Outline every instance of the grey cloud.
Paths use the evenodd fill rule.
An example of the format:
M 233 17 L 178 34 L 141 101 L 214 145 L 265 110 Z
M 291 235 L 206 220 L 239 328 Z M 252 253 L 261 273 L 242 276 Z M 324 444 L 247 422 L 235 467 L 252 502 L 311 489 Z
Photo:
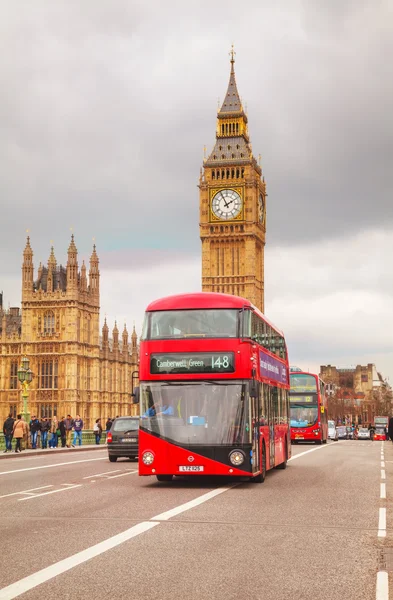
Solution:
M 218 2 L 211 3 L 206 13 L 197 2 L 140 2 L 86 0 L 82 2 L 31 2 L 8 4 L 0 26 L 2 53 L 0 76 L 3 93 L 0 103 L 2 138 L 0 142 L 2 217 L 0 263 L 11 271 L 19 268 L 25 228 L 31 229 L 36 262 L 47 258 L 51 238 L 60 254 L 66 251 L 70 229 L 73 225 L 80 250 L 87 253 L 94 235 L 102 252 L 119 249 L 184 248 L 196 255 L 200 252 L 198 225 L 198 179 L 204 143 L 209 151 L 214 144 L 216 101 L 225 94 L 230 69 L 226 54 L 233 39 L 238 53 L 236 67 L 239 90 L 248 106 L 254 154 L 261 153 L 268 187 L 268 245 L 295 245 L 320 238 L 345 236 L 355 231 L 385 225 L 393 220 L 390 172 L 393 157 L 390 70 L 392 54 L 391 21 L 386 4 L 347 2 L 286 2 L 279 5 L 250 1 L 248 11 L 239 14 L 237 1 L 228 2 L 224 15 Z

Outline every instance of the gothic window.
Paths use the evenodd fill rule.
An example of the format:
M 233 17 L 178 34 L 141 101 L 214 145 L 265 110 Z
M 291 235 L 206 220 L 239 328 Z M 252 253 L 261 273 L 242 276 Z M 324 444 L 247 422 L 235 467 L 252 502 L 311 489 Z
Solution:
M 240 155 L 240 156 L 242 159 L 244 155 L 243 154 L 242 152 Z
M 87 385 L 86 389 L 89 390 L 91 389 L 91 367 L 89 363 L 88 363 L 86 367 L 87 379 Z
M 221 128 L 222 130 L 222 135 L 224 135 L 225 131 L 225 127 L 223 123 Z
M 39 365 L 39 382 L 38 387 L 42 389 L 58 389 L 58 362 L 55 360 L 43 360 Z
M 235 172 L 234 169 L 232 169 L 231 174 L 231 175 L 232 180 L 235 176 Z M 234 158 L 234 155 L 232 155 L 232 158 Z
M 223 153 L 222 155 L 222 159 L 225 159 L 225 155 Z
M 228 179 L 230 178 L 230 173 L 229 168 L 226 173 L 227 180 Z
M 220 171 L 217 171 L 217 179 L 220 179 Z
M 57 416 L 57 404 L 41 404 L 40 407 L 40 417 L 43 418 L 51 419 L 53 416 Z
M 228 150 L 231 150 L 231 146 L 229 144 L 228 146 Z
M 239 178 L 240 174 L 240 172 L 238 168 L 236 171 L 236 178 Z
M 222 151 L 222 147 L 220 144 L 219 149 L 221 151 Z
M 18 379 L 17 375 L 18 367 L 18 361 L 15 360 L 11 361 L 10 374 L 10 389 L 15 390 L 13 389 L 17 389 L 18 385 Z
M 16 419 L 17 413 L 17 405 L 15 404 L 11 404 L 13 405 L 9 405 L 9 414 L 11 414 L 12 418 Z
M 233 160 L 235 157 L 235 155 L 234 154 L 231 155 L 232 157 Z
M 89 315 L 87 318 L 87 340 L 86 340 L 89 345 L 91 342 L 91 320 Z
M 244 175 L 244 168 L 242 168 L 241 171 L 241 176 L 243 179 Z
M 236 133 L 239 133 L 239 123 L 236 123 Z
M 52 335 L 55 331 L 55 316 L 53 312 L 54 311 L 46 311 L 44 314 L 44 335 Z
M 215 155 L 213 155 L 213 159 L 216 160 L 217 158 L 217 156 Z
M 215 172 L 213 169 L 212 174 L 212 179 L 215 180 Z
M 225 170 L 222 170 L 221 174 L 221 178 L 224 179 L 225 177 Z

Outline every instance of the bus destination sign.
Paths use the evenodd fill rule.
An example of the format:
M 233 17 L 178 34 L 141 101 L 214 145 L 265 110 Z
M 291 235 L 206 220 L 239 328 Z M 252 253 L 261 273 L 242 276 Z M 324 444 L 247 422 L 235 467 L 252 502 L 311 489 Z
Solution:
M 200 373 L 233 373 L 235 369 L 233 352 L 198 352 L 192 353 L 152 354 L 150 360 L 150 370 L 151 374 L 177 374 Z

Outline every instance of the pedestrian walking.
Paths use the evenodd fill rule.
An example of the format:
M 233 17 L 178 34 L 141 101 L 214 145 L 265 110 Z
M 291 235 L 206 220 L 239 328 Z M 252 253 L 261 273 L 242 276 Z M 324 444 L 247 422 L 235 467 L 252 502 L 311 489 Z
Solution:
M 34 415 L 32 415 L 32 417 L 30 421 L 30 427 L 31 443 L 32 449 L 36 449 L 37 447 L 37 443 L 38 433 L 41 429 L 41 425 L 39 419 Z
M 106 434 L 110 431 L 112 423 L 112 420 L 109 416 L 106 422 L 105 429 L 106 427 Z
M 62 448 L 66 447 L 66 432 L 65 421 L 65 417 L 62 417 L 58 424 L 58 436 L 61 440 L 61 444 Z
M 99 418 L 97 418 L 93 430 L 95 434 L 96 444 L 99 445 L 100 443 L 101 438 L 103 429 L 102 431 L 101 419 Z
M 21 419 L 24 425 L 24 433 L 23 438 L 21 441 L 21 450 L 25 450 L 26 449 L 31 448 L 30 433 L 30 427 L 29 423 L 24 420 L 23 414 Z
M 41 419 L 41 425 L 40 423 L 41 431 L 41 445 L 42 449 L 47 449 L 48 439 L 48 433 L 50 429 L 51 425 L 47 418 L 46 419 L 45 417 Z
M 70 448 L 71 447 L 71 443 L 72 431 L 74 425 L 74 421 L 72 417 L 68 413 L 67 417 L 64 422 L 65 423 L 66 439 L 66 447 Z
M 14 424 L 13 429 L 13 437 L 14 437 L 16 441 L 15 448 L 15 453 L 21 452 L 21 441 L 24 436 L 26 423 L 22 420 L 22 415 L 18 413 L 17 418 L 17 419 Z
M 12 446 L 13 428 L 15 421 L 13 418 L 11 412 L 8 417 L 5 421 L 3 425 L 3 432 L 5 439 L 5 453 L 10 452 L 12 452 Z
M 72 446 L 75 447 L 76 446 L 76 442 L 78 439 L 78 443 L 80 447 L 82 444 L 82 439 L 83 421 L 80 416 L 81 415 L 76 415 L 76 417 L 74 421 L 74 435 L 73 442 Z
M 49 441 L 49 448 L 53 449 L 57 447 L 58 443 L 58 430 L 59 424 L 56 416 L 54 416 L 52 420 L 50 425 L 50 429 L 51 437 Z

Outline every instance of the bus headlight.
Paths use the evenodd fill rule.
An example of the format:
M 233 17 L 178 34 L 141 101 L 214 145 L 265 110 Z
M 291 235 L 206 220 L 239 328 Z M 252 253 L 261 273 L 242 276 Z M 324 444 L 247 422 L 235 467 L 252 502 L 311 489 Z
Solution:
M 235 466 L 239 466 L 240 465 L 244 462 L 245 458 L 244 454 L 242 451 L 238 450 L 233 450 L 229 455 L 229 459 L 231 463 Z
M 145 451 L 142 456 L 142 460 L 145 465 L 151 465 L 154 461 L 154 456 L 152 452 L 148 451 Z

